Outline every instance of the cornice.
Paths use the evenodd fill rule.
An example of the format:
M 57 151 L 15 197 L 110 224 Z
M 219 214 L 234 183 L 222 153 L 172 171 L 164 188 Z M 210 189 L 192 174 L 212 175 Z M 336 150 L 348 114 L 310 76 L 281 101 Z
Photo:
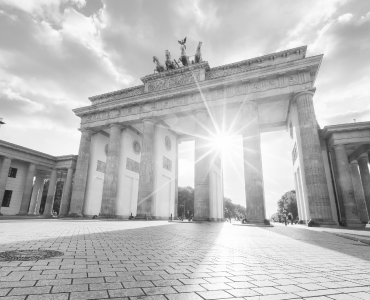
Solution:
M 357 123 L 353 123 L 341 124 L 325 126 L 322 130 L 321 132 L 321 136 L 325 139 L 329 137 L 332 134 L 336 132 L 340 132 L 351 131 L 359 130 L 370 129 L 370 122 L 359 122 Z
M 212 89 L 227 85 L 237 84 L 238 82 L 258 80 L 265 77 L 285 74 L 294 71 L 310 70 L 310 68 L 317 68 L 321 61 L 323 56 L 320 55 L 309 57 L 262 67 L 247 72 L 235 74 L 215 79 L 202 81 L 195 84 L 173 88 L 156 92 L 143 94 L 139 96 L 133 97 L 128 101 L 121 101 L 119 100 L 106 102 L 99 104 L 79 108 L 72 110 L 76 115 L 81 117 L 93 113 L 98 113 L 135 105 L 148 103 L 152 101 L 163 100 L 174 97 L 197 93 L 201 90 L 204 91 L 208 89 Z
M 2 146 L 10 149 L 19 151 L 25 153 L 26 153 L 47 159 L 56 161 L 57 157 L 41 152 L 28 148 L 14 144 L 1 140 L 0 141 L 0 146 Z

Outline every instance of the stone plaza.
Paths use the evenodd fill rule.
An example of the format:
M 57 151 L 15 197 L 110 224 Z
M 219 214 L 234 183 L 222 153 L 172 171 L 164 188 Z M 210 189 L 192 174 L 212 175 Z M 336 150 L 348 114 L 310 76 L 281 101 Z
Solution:
M 40 300 L 127 299 L 175 300 L 242 299 L 253 300 L 282 299 L 339 300 L 370 299 L 370 235 L 368 231 L 324 228 L 309 228 L 301 225 L 266 227 L 240 226 L 228 223 L 205 222 L 201 223 L 180 223 L 164 221 L 131 221 L 75 219 L 17 219 L 0 220 L 0 252 L 22 249 L 47 249 L 64 252 L 62 256 L 36 261 L 4 261 L 0 255 L 0 300 Z M 344 234 L 352 238 L 343 238 Z

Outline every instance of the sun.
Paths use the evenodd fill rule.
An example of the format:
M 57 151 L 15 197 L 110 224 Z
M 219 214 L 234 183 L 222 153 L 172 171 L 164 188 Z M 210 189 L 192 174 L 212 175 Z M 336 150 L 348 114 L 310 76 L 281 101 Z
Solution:
M 212 148 L 217 151 L 223 156 L 224 156 L 230 152 L 230 149 L 232 145 L 232 136 L 229 135 L 225 132 L 219 132 L 212 137 L 211 145 L 212 143 Z

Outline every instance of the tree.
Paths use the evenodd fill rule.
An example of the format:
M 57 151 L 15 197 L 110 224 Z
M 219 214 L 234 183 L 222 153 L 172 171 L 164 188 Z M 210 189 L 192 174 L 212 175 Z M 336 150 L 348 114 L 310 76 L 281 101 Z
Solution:
M 296 194 L 295 190 L 292 190 L 287 192 L 283 195 L 281 197 L 278 201 L 277 204 L 278 208 L 277 209 L 278 217 L 280 214 L 280 216 L 285 212 L 286 214 L 291 213 L 293 214 L 293 219 L 294 217 L 295 219 L 298 214 L 297 202 L 296 198 Z
M 189 217 L 188 213 L 187 213 L 189 210 L 189 215 L 194 214 L 194 190 L 192 187 L 188 186 L 189 187 L 179 187 L 178 190 L 178 208 L 177 215 L 180 216 L 185 212 L 185 217 Z M 184 207 L 185 204 L 185 209 Z
M 238 204 L 233 204 L 231 199 L 224 197 L 224 217 L 227 218 L 231 217 L 236 218 L 241 218 L 245 216 L 246 212 L 246 208 Z

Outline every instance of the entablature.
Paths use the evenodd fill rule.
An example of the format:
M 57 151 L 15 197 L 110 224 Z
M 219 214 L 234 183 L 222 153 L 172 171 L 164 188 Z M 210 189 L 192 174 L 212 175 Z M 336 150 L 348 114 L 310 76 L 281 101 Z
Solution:
M 123 101 L 117 100 L 80 108 L 73 110 L 77 116 L 81 117 L 98 113 L 107 112 L 124 108 L 131 109 L 129 108 L 139 105 L 148 105 L 160 101 L 168 101 L 172 99 L 201 93 L 203 94 L 216 89 L 225 89 L 234 86 L 242 86 L 247 83 L 254 86 L 255 91 L 259 90 L 261 85 L 262 89 L 273 87 L 274 88 L 304 83 L 311 84 L 306 87 L 311 89 L 323 56 L 321 55 L 293 61 L 279 65 L 269 66 L 262 70 L 257 70 L 247 73 L 243 73 L 231 75 L 211 80 L 207 80 L 186 86 L 182 86 L 177 88 L 150 93 L 132 98 L 130 101 Z

